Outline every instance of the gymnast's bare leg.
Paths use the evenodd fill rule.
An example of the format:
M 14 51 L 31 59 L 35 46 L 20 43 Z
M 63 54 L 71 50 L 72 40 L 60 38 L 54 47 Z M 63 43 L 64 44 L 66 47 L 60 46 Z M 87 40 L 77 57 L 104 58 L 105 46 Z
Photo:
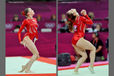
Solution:
M 35 45 L 31 39 L 27 36 L 23 39 L 23 44 L 28 48 L 33 55 L 27 64 L 22 66 L 22 70 L 19 72 L 21 72 L 25 71 L 27 73 L 31 72 L 30 69 L 34 61 L 38 59 L 40 57 L 37 49 Z
M 94 72 L 93 68 L 94 66 L 95 56 L 96 52 L 96 48 L 88 41 L 83 38 L 79 39 L 76 45 L 73 45 L 73 46 L 78 53 L 82 56 L 79 60 L 75 69 L 75 73 L 76 71 L 77 73 L 78 69 L 82 63 L 86 60 L 87 56 L 86 52 L 84 50 L 90 50 L 90 62 L 89 69 L 93 74 Z M 83 51 L 80 50 L 80 48 L 83 49 Z
M 86 51 L 73 45 L 74 48 L 77 53 L 81 55 L 80 59 L 79 59 L 75 68 L 74 72 L 78 72 L 79 67 L 82 65 L 87 58 L 87 56 Z

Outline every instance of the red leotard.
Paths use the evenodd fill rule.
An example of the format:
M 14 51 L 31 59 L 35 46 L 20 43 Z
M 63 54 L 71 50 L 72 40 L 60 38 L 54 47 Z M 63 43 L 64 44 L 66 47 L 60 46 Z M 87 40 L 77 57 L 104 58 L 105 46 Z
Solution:
M 29 36 L 29 37 L 32 41 L 35 36 L 37 40 L 38 38 L 38 31 L 37 30 L 38 26 L 36 18 L 32 18 L 34 19 L 27 19 L 23 20 L 22 24 L 18 32 L 18 38 L 20 43 L 21 41 L 21 33 L 25 26 L 27 31 L 25 34 L 23 38 L 23 40 L 25 36 Z
M 80 16 L 76 17 L 76 21 L 73 23 L 74 24 L 72 25 L 77 27 L 73 37 L 72 40 L 72 44 L 76 45 L 77 41 L 81 38 L 84 37 L 85 32 L 86 24 L 93 24 L 92 20 L 87 16 L 89 15 L 84 15 L 86 16 Z

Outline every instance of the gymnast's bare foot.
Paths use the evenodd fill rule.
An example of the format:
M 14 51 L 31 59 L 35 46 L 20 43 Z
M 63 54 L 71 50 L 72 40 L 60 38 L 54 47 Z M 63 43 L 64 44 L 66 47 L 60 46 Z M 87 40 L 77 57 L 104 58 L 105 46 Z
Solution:
M 24 65 L 22 65 L 22 70 L 18 71 L 21 72 L 23 72 L 26 68 L 26 66 Z
M 25 73 L 34 73 L 30 70 L 25 70 Z
M 74 72 L 76 74 L 78 74 L 78 70 L 75 69 Z
M 91 73 L 94 74 L 95 72 L 94 73 L 94 68 L 89 66 L 88 68 Z

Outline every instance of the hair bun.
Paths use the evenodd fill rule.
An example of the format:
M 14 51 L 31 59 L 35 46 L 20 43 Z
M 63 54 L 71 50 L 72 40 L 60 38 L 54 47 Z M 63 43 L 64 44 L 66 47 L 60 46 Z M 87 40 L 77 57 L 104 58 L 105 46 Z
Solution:
M 70 17 L 69 19 L 68 17 L 68 21 L 71 21 Z
M 73 20 L 70 18 L 68 18 L 68 22 L 69 21 L 73 23 Z
M 22 10 L 22 15 L 25 16 L 25 12 L 23 11 Z

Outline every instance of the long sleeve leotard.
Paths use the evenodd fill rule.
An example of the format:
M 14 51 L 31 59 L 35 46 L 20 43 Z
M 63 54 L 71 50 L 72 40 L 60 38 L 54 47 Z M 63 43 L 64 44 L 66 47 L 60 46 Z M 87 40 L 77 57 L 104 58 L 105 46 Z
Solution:
M 38 31 L 37 30 L 38 26 L 36 18 L 32 18 L 34 19 L 27 19 L 23 20 L 22 24 L 18 32 L 18 38 L 20 43 L 21 41 L 21 33 L 24 28 L 26 28 L 27 32 L 25 34 L 23 38 L 23 40 L 25 36 L 30 36 L 28 37 L 32 40 L 35 36 L 37 40 L 38 38 Z
M 77 41 L 82 37 L 84 37 L 85 32 L 86 24 L 93 24 L 92 20 L 87 16 L 89 15 L 84 15 L 86 16 L 80 16 L 76 17 L 76 19 L 74 23 L 73 22 L 73 26 L 77 27 L 76 28 L 76 32 L 75 30 L 74 35 L 72 39 L 72 44 L 76 45 Z

